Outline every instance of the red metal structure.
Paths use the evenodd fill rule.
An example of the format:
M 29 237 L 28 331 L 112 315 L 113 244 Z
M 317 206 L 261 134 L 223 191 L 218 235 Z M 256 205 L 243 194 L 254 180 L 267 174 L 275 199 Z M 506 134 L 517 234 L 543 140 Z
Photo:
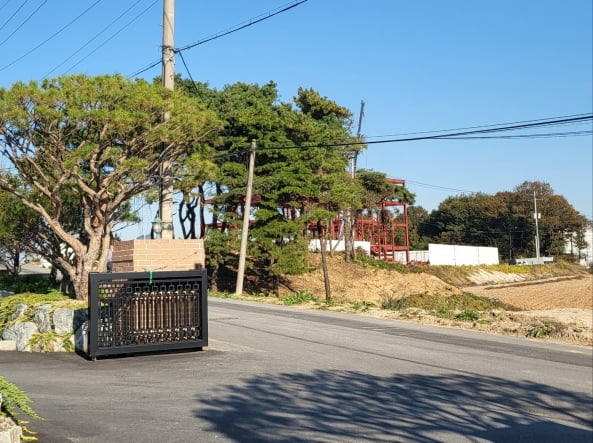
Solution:
M 380 203 L 380 209 L 376 212 L 371 211 L 358 215 L 356 222 L 356 240 L 370 242 L 370 248 L 371 254 L 382 260 L 397 262 L 402 262 L 407 265 L 410 261 L 409 254 L 409 232 L 407 206 L 406 201 L 394 200 L 385 200 Z M 405 180 L 387 178 L 389 182 L 400 186 L 405 187 Z
M 357 211 L 353 236 L 355 241 L 364 241 L 370 243 L 370 253 L 377 258 L 385 261 L 398 262 L 405 264 L 410 264 L 409 232 L 407 202 L 398 200 L 385 200 L 377 204 L 378 208 L 371 210 L 366 209 Z M 343 218 L 338 216 L 327 228 L 327 240 L 343 240 Z M 388 178 L 389 182 L 405 188 L 405 180 Z M 309 232 L 316 232 L 316 222 L 309 225 Z M 290 214 L 285 211 L 285 216 L 290 219 Z

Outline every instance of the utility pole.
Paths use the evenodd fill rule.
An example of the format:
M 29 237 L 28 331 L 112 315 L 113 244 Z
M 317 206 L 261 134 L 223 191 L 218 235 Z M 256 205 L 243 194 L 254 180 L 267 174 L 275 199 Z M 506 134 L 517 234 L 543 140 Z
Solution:
M 163 5 L 162 64 L 162 86 L 173 91 L 174 88 L 174 11 L 175 7 L 174 0 L 164 0 Z M 168 159 L 163 159 L 160 173 L 162 182 L 161 185 L 159 207 L 159 211 L 162 224 L 162 231 L 161 238 L 166 239 L 171 239 L 174 237 L 172 217 L 173 195 L 172 162 Z M 170 116 L 167 111 L 163 117 L 165 122 L 169 121 Z
M 538 221 L 541 217 L 541 214 L 537 212 L 537 202 L 536 193 L 534 190 L 534 213 L 533 215 L 535 220 L 536 234 L 535 240 L 536 256 L 537 264 L 541 264 L 540 261 L 540 245 L 539 234 Z
M 364 114 L 364 108 L 365 104 L 364 100 L 361 100 L 361 103 L 359 115 L 357 133 L 357 139 L 360 140 L 361 134 L 361 129 L 362 121 Z M 351 174 L 352 178 L 355 178 L 356 169 L 357 165 L 357 161 L 358 151 L 355 151 L 352 157 L 351 162 Z
M 244 208 L 243 209 L 243 221 L 238 270 L 235 295 L 241 295 L 243 291 L 243 286 L 247 248 L 249 224 L 251 205 L 252 193 L 254 169 L 255 154 L 256 146 L 256 140 L 252 140 L 250 145 L 249 156 L 248 179 Z

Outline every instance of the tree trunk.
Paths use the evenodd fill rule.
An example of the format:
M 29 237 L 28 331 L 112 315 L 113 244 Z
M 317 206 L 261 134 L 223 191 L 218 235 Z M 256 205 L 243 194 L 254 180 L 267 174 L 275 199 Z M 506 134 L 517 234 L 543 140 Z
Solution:
M 213 292 L 218 292 L 218 280 L 220 264 L 219 266 L 218 264 L 214 267 L 213 267 L 210 273 L 209 280 L 209 287 L 208 289 Z
M 352 233 L 352 214 L 350 209 L 347 209 L 344 213 L 344 235 L 345 261 L 350 262 L 353 257 L 353 252 L 354 246 L 353 248 Z
M 75 266 L 71 266 L 65 267 L 73 289 L 75 298 L 79 300 L 86 300 L 88 297 L 88 284 L 90 272 L 106 272 L 107 268 L 107 259 L 111 243 L 111 230 L 109 226 L 102 235 L 97 234 L 93 235 L 89 235 L 88 245 L 86 245 L 86 251 L 76 254 L 77 260 Z
M 331 291 L 328 271 L 327 266 L 327 248 L 326 241 L 325 230 L 322 224 L 322 220 L 318 220 L 317 224 L 317 228 L 318 236 L 320 243 L 320 247 L 322 262 L 322 267 L 324 279 L 325 295 L 325 299 L 328 303 L 331 299 Z

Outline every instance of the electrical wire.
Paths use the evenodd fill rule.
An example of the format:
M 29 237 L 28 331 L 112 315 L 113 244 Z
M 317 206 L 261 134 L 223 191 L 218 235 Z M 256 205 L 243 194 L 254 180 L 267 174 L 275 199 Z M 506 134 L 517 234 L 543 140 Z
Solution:
M 2 26 L 0 26 L 0 31 L 13 19 L 28 2 L 30 0 L 25 0 L 10 17 L 6 20 Z M 5 3 L 4 7 L 6 5 Z
M 0 12 L 3 9 L 9 4 L 11 0 L 6 0 L 0 7 Z
M 184 51 L 222 37 L 233 33 L 251 26 L 294 8 L 304 3 L 309 0 L 296 0 L 289 4 L 284 5 L 247 21 L 232 27 L 227 30 L 217 33 L 177 49 L 177 51 Z
M 133 18 L 128 22 L 121 28 L 104 41 L 92 51 L 80 60 L 65 71 L 66 73 L 69 72 L 104 46 L 110 41 L 122 32 L 129 26 L 152 8 L 156 3 L 161 0 L 154 0 L 153 2 Z
M 458 192 L 462 193 L 477 194 L 478 192 L 476 191 L 472 191 L 454 188 L 447 187 L 436 185 L 429 184 L 412 180 L 406 179 L 406 184 L 414 184 L 414 185 L 428 188 L 438 190 Z
M 549 120 L 549 118 L 544 118 L 542 119 L 535 119 L 520 121 L 507 122 L 484 125 L 464 127 L 446 129 L 425 131 L 402 133 L 371 136 L 365 136 L 365 138 L 399 137 L 411 135 L 430 134 L 445 132 L 469 130 L 472 129 L 488 128 L 502 126 L 514 125 L 528 123 L 543 122 Z M 580 113 L 582 114 L 574 114 L 555 117 L 555 119 L 569 119 L 575 117 L 584 117 L 592 114 Z M 579 122 L 575 123 L 566 123 L 569 124 L 578 124 Z
M 559 125 L 571 122 L 583 122 L 593 120 L 593 114 L 578 114 L 580 116 L 564 118 L 557 118 L 545 120 L 539 120 L 534 123 L 523 123 L 504 126 L 492 127 L 488 126 L 488 129 L 481 129 L 435 135 L 413 137 L 397 138 L 382 140 L 342 142 L 312 145 L 299 145 L 258 148 L 258 151 L 267 150 L 301 149 L 318 148 L 327 148 L 390 143 L 417 141 L 423 140 L 454 139 L 476 134 L 486 134 L 498 132 L 527 129 Z
M 471 136 L 449 137 L 443 137 L 439 139 L 468 140 L 479 139 L 513 139 L 536 138 L 553 138 L 564 137 L 585 136 L 592 135 L 593 131 L 590 130 L 586 131 L 572 131 L 551 133 L 533 134 L 516 135 L 484 136 Z
M 309 0 L 296 0 L 290 3 L 269 11 L 256 17 L 227 29 L 227 30 L 216 33 L 190 44 L 184 46 L 180 48 L 175 48 L 174 52 L 179 54 L 183 51 L 191 49 L 195 47 L 228 35 L 256 24 L 294 8 L 304 3 Z M 149 63 L 143 67 L 132 73 L 127 76 L 129 78 L 133 78 L 155 67 L 161 63 L 160 57 L 159 59 Z
M 50 76 L 54 72 L 70 60 L 88 46 L 100 36 L 104 33 L 138 4 L 144 0 L 136 0 L 136 2 L 134 3 L 101 30 L 69 56 L 57 65 L 51 70 L 43 76 L 44 79 Z
M 81 13 L 57 31 L 40 43 L 33 48 L 12 61 L 4 66 L 0 67 L 0 72 L 12 66 L 44 45 L 61 33 L 86 14 L 98 4 L 104 0 L 97 0 L 88 7 Z
M 197 95 L 202 99 L 203 99 L 202 95 L 197 86 L 187 65 L 183 56 L 182 52 L 179 52 L 179 55 L 191 81 L 194 89 Z
M 46 4 L 48 0 L 43 0 L 41 4 L 15 29 L 1 42 L 0 41 L 0 46 L 1 46 L 7 41 L 25 25 L 42 7 Z

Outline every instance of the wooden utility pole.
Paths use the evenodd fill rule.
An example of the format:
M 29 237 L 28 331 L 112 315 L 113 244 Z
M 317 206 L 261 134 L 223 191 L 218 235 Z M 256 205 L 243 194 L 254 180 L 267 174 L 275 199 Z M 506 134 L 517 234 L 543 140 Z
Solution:
M 163 28 L 162 51 L 162 84 L 166 89 L 174 90 L 174 11 L 175 7 L 174 0 L 164 0 L 163 5 Z M 173 196 L 172 162 L 168 159 L 164 159 L 161 165 L 161 178 L 162 182 L 161 186 L 159 208 L 160 217 L 162 222 L 162 239 L 171 239 L 174 237 L 172 216 Z M 168 112 L 163 116 L 165 122 L 169 120 L 170 116 Z
M 536 232 L 535 240 L 536 258 L 537 264 L 541 264 L 540 251 L 540 244 L 539 231 L 538 222 L 541 217 L 541 215 L 537 210 L 537 203 L 536 192 L 535 190 L 533 194 L 534 196 L 534 211 L 533 216 L 535 220 L 535 224 Z
M 241 239 L 239 261 L 235 295 L 241 295 L 243 291 L 243 286 L 248 237 L 248 233 L 250 217 L 252 193 L 255 156 L 256 144 L 256 140 L 252 140 L 250 144 L 247 188 L 243 210 L 243 222 Z
M 362 121 L 364 114 L 364 110 L 365 104 L 364 100 L 361 100 L 360 110 L 359 115 L 357 133 L 357 137 L 358 141 L 360 141 L 361 135 L 361 129 Z M 357 161 L 358 151 L 356 151 L 353 157 L 352 162 L 351 170 L 352 174 L 352 178 L 356 177 L 355 176 L 356 169 L 357 165 Z
M 356 234 L 356 209 L 351 207 L 346 212 L 344 227 L 345 231 L 344 239 L 345 255 L 345 259 L 348 263 L 352 257 L 356 261 L 356 249 L 354 245 Z M 361 99 L 361 103 L 358 122 L 357 136 L 357 141 L 360 141 L 362 120 L 364 115 L 364 110 L 365 102 Z M 358 150 L 353 150 L 351 161 L 351 177 L 353 180 L 356 176 Z

